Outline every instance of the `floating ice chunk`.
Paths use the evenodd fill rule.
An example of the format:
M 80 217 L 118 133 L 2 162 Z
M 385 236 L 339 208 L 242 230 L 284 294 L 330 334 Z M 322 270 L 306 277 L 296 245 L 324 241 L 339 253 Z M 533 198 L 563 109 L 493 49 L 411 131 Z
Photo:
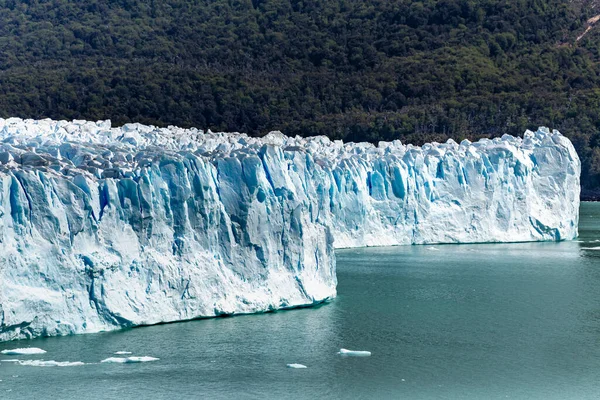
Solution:
M 339 352 L 340 355 L 345 356 L 364 357 L 371 356 L 371 352 L 369 351 L 357 351 L 345 349 L 341 348 Z
M 428 246 L 427 250 L 433 251 L 437 251 L 441 250 L 433 246 L 429 247 Z
M 126 357 L 122 358 L 118 357 L 111 357 L 101 361 L 101 363 L 138 363 L 156 361 L 160 359 L 158 358 L 146 356 L 139 357 L 133 356 L 131 357 Z
M 17 362 L 21 360 L 16 359 L 2 359 L 4 360 L 0 360 L 0 362 Z
M 289 364 L 285 365 L 289 368 L 298 369 L 305 369 L 308 367 L 302 364 L 292 363 L 293 364 Z
M 132 354 L 132 352 L 126 351 L 118 351 L 113 354 L 118 355 L 127 355 Z
M 46 352 L 45 350 L 38 348 L 16 348 L 18 349 L 6 350 L 1 351 L 2 354 L 7 355 L 30 355 L 45 354 Z
M 600 250 L 600 246 L 595 246 L 597 247 L 583 247 L 580 249 L 589 250 Z
M 18 364 L 23 366 L 46 367 L 60 367 L 81 366 L 86 364 L 82 362 L 70 362 L 68 361 L 62 362 L 51 360 L 47 361 L 41 360 L 18 360 Z

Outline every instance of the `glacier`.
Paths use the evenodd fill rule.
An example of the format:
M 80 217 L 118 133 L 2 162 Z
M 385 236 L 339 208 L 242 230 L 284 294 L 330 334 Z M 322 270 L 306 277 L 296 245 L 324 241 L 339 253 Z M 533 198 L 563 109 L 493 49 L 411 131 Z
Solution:
M 269 311 L 317 304 L 336 297 L 335 248 L 387 245 L 568 240 L 577 237 L 580 161 L 570 141 L 558 132 L 542 128 L 518 138 L 506 135 L 492 140 L 433 143 L 419 147 L 397 141 L 375 144 L 334 142 L 325 137 L 292 138 L 275 131 L 259 139 L 238 133 L 222 133 L 174 127 L 160 128 L 133 123 L 113 128 L 110 122 L 34 120 L 0 119 L 0 340 L 94 332 L 196 318 Z

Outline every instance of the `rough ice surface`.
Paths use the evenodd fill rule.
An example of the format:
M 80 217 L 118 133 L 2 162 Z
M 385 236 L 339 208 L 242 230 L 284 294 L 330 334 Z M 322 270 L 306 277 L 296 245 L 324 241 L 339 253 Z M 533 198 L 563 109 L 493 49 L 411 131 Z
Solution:
M 118 357 L 112 357 L 102 360 L 101 363 L 137 363 L 157 361 L 160 359 L 158 358 L 146 356 L 136 357 L 138 356 L 133 356 L 131 357 L 126 357 L 122 358 Z
M 109 122 L 26 120 L 13 118 L 0 121 L 0 340 L 92 332 L 203 317 L 258 312 L 316 304 L 336 296 L 334 247 L 380 246 L 385 245 L 552 240 L 573 239 L 577 235 L 580 162 L 570 142 L 558 132 L 545 129 L 526 133 L 522 139 L 509 136 L 491 140 L 435 143 L 419 147 L 392 142 L 377 145 L 333 142 L 325 137 L 291 138 L 274 131 L 262 138 L 173 127 L 158 128 L 133 123 L 114 129 Z
M 308 367 L 302 364 L 292 363 L 293 364 L 289 364 L 285 365 L 289 368 L 296 369 L 305 369 Z
M 5 355 L 32 355 L 45 354 L 46 352 L 45 350 L 38 348 L 19 348 L 15 349 L 11 349 L 3 350 L 0 352 Z
M 340 355 L 345 356 L 362 357 L 366 357 L 371 356 L 371 352 L 369 351 L 360 351 L 344 349 L 342 347 L 339 352 Z

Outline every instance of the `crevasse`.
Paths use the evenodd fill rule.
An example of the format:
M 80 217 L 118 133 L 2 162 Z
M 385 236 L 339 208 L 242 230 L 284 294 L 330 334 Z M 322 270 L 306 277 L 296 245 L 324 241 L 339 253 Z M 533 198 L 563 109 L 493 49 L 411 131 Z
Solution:
M 261 138 L 172 127 L 162 129 L 133 123 L 114 129 L 109 122 L 26 120 L 11 118 L 0 122 L 0 340 L 90 332 L 219 315 L 258 312 L 315 304 L 336 296 L 334 247 L 346 247 L 438 243 L 568 240 L 577 236 L 580 162 L 571 142 L 556 131 L 526 132 L 523 139 L 509 136 L 491 140 L 435 143 L 417 147 L 396 141 L 377 145 L 333 142 L 324 137 L 290 138 L 276 132 Z

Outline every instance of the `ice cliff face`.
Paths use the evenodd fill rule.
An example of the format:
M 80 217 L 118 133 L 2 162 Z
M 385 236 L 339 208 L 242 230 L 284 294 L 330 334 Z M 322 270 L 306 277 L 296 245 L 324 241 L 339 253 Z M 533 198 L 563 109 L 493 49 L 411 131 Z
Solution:
M 334 247 L 435 243 L 550 240 L 572 239 L 577 235 L 580 162 L 570 142 L 556 131 L 526 132 L 524 139 L 506 136 L 501 139 L 426 145 L 421 148 L 396 142 L 373 145 L 336 142 L 323 138 L 289 138 L 274 132 L 261 139 L 240 135 L 174 128 L 162 129 L 135 124 L 112 129 L 109 121 L 100 122 L 0 119 L 0 340 L 88 332 L 225 314 L 257 312 L 319 303 L 336 295 Z
M 330 211 L 327 225 L 332 227 L 336 247 L 348 247 L 437 243 L 503 242 L 574 239 L 577 233 L 580 188 L 579 184 L 580 164 L 579 159 L 570 141 L 557 132 L 541 129 L 535 133 L 527 131 L 522 139 L 506 135 L 493 140 L 483 139 L 474 144 L 466 140 L 459 144 L 450 140 L 444 144 L 427 144 L 422 147 L 404 146 L 399 143 L 379 143 L 378 149 L 365 145 L 346 145 L 338 150 L 334 146 L 323 162 L 332 176 L 329 188 Z

